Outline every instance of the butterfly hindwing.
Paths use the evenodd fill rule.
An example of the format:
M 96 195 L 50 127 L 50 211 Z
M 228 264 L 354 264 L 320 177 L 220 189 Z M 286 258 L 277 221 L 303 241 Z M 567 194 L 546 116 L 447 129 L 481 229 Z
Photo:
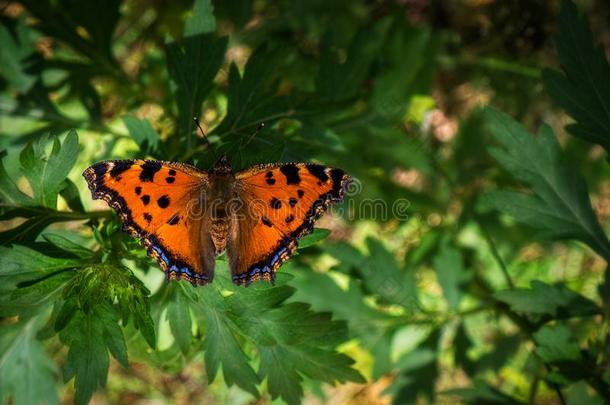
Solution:
M 205 217 L 201 215 L 199 208 L 201 199 L 208 186 L 208 175 L 191 166 L 179 163 L 148 160 L 110 160 L 96 163 L 83 172 L 94 199 L 103 199 L 118 213 L 125 229 L 134 236 L 139 238 L 149 254 L 157 260 L 170 279 L 185 279 L 194 284 L 205 284 L 213 278 L 214 254 L 211 239 Z
M 343 170 L 315 164 L 290 163 L 282 164 L 259 165 L 244 171 L 236 173 L 236 181 L 240 190 L 243 207 L 234 220 L 234 231 L 228 242 L 228 255 L 234 283 L 246 284 L 259 279 L 265 279 L 273 281 L 277 270 L 296 250 L 297 240 L 312 231 L 314 223 L 330 204 L 342 201 L 345 188 L 351 178 Z

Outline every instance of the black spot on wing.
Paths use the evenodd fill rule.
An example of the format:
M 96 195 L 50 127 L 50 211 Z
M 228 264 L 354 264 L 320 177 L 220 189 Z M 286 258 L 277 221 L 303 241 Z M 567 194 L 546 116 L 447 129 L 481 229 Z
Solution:
M 271 178 L 267 178 L 266 181 L 267 184 L 270 185 L 274 185 L 276 181 L 275 179 Z
M 286 164 L 288 165 L 281 166 L 280 169 L 281 173 L 286 177 L 286 183 L 287 185 L 294 184 L 299 184 L 301 180 L 298 171 L 299 173 L 299 168 L 293 164 Z
M 170 204 L 170 200 L 168 196 L 167 195 L 163 195 L 157 199 L 157 203 L 160 208 L 167 208 L 169 205 Z
M 149 195 L 145 195 L 141 197 L 141 199 L 144 204 L 144 205 L 148 205 L 150 201 L 150 197 Z
M 304 191 L 299 189 L 297 192 L 298 197 L 301 198 L 304 196 Z
M 171 177 L 166 177 L 166 179 L 165 179 L 167 183 L 171 184 L 172 183 L 175 181 L 175 177 L 173 177 L 169 176 Z
M 273 173 L 272 171 L 268 171 L 265 176 L 266 178 L 270 178 L 273 177 Z
M 151 215 L 148 213 L 144 213 L 143 215 L 145 220 L 149 223 L 152 221 L 152 215 Z
M 179 223 L 179 219 L 180 219 L 178 214 L 173 215 L 167 222 L 170 225 L 175 225 Z
M 171 176 L 175 176 L 176 175 L 176 171 L 174 169 L 170 169 L 169 171 L 169 175 Z
M 296 198 L 292 197 L 289 200 L 289 204 L 292 208 L 293 207 L 297 204 L 298 200 Z
M 274 197 L 273 197 L 270 202 L 271 207 L 274 209 L 280 209 L 282 205 L 281 201 L 278 199 Z
M 161 163 L 156 161 L 147 161 L 142 165 L 142 169 L 139 177 L 141 181 L 145 181 L 152 182 L 156 173 L 161 169 Z
M 135 193 L 138 195 L 140 195 L 142 191 L 142 187 L 138 186 L 136 187 L 135 188 Z
M 110 169 L 110 174 L 113 178 L 117 178 L 120 174 L 128 170 L 132 167 L 133 163 L 134 162 L 128 161 L 116 161 L 117 162 L 114 162 L 111 171 Z
M 291 223 L 294 219 L 294 216 L 291 214 L 285 218 L 285 222 L 287 223 Z
M 271 221 L 270 221 L 268 217 L 264 216 L 262 218 L 262 223 L 267 226 L 270 227 L 274 226 L 273 225 Z
M 325 167 L 321 165 L 315 164 L 310 164 L 306 166 L 307 170 L 321 182 L 323 183 L 327 181 L 329 178 L 325 171 Z

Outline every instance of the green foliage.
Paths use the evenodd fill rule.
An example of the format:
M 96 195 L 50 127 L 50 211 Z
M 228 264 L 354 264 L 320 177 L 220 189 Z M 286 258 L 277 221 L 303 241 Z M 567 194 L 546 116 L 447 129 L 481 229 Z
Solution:
M 43 346 L 36 336 L 41 326 L 41 318 L 37 317 L 24 320 L 12 325 L 3 325 L 0 331 L 0 372 L 2 376 L 0 383 L 0 399 L 5 403 L 11 401 L 18 404 L 39 403 L 55 404 L 59 403 L 56 386 L 56 365 L 48 355 Z
M 498 162 L 517 179 L 527 183 L 532 193 L 527 193 L 508 191 L 494 191 L 487 194 L 481 200 L 482 209 L 491 208 L 508 213 L 521 222 L 539 229 L 545 237 L 560 239 L 571 238 L 581 240 L 605 258 L 610 258 L 610 243 L 599 224 L 592 209 L 585 183 L 576 170 L 570 167 L 562 160 L 559 146 L 550 128 L 544 125 L 537 139 L 526 132 L 525 128 L 502 113 L 489 109 L 487 113 L 489 119 L 491 132 L 505 149 L 492 148 L 491 153 Z
M 86 6 L 71 0 L 24 1 L 0 16 L 0 296 L 0 400 L 10 404 L 90 402 L 95 393 L 111 404 L 125 399 L 206 402 L 325 402 L 358 392 L 351 401 L 386 395 L 396 404 L 457 401 L 468 403 L 604 403 L 610 401 L 610 285 L 607 195 L 608 164 L 597 148 L 568 136 L 573 135 L 610 150 L 610 116 L 605 104 L 610 97 L 610 69 L 583 12 L 568 0 L 562 2 L 555 41 L 560 71 L 534 68 L 548 64 L 555 54 L 545 47 L 547 26 L 556 26 L 553 8 L 543 3 L 528 6 L 527 17 L 515 2 L 447 5 L 443 2 L 418 11 L 412 2 L 249 2 L 146 3 L 115 0 Z M 235 170 L 265 162 L 314 161 L 346 169 L 354 178 L 344 202 L 299 244 L 298 254 L 280 268 L 275 285 L 261 282 L 244 289 L 231 283 L 225 257 L 218 258 L 214 283 L 198 289 L 185 282 L 167 282 L 141 246 L 121 230 L 117 216 L 103 205 L 94 206 L 80 172 L 101 159 L 144 158 L 183 161 L 207 170 L 220 154 L 227 154 Z M 521 34 L 489 32 L 477 24 L 511 28 L 515 18 Z M 567 114 L 575 120 L 564 134 L 559 126 Z M 200 135 L 192 118 L 198 117 L 206 133 Z
M 610 84 L 607 79 L 610 75 L 610 65 L 606 59 L 604 51 L 601 46 L 595 44 L 585 16 L 580 15 L 575 5 L 570 0 L 563 0 L 559 20 L 559 29 L 555 39 L 557 52 L 563 73 L 547 68 L 543 73 L 543 79 L 549 93 L 553 98 L 577 122 L 567 126 L 567 130 L 572 134 L 583 139 L 600 145 L 610 151 L 610 106 L 607 102 L 610 98 Z

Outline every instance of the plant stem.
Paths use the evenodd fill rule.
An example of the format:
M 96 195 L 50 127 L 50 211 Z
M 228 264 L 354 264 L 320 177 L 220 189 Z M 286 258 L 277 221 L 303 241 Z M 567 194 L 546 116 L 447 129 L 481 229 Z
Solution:
M 480 229 L 490 248 L 492 255 L 500 268 L 508 285 L 510 289 L 514 289 L 515 285 L 510 275 L 507 267 L 499 252 L 495 243 L 492 237 L 484 226 L 478 221 L 477 221 Z

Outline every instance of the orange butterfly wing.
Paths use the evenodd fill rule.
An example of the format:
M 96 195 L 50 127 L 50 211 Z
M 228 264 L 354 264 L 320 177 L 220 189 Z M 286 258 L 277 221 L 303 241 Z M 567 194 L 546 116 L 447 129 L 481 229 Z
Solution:
M 206 221 L 199 208 L 202 195 L 206 192 L 209 183 L 207 174 L 191 166 L 180 163 L 145 160 L 111 160 L 99 162 L 86 169 L 83 174 L 92 193 L 93 199 L 104 199 L 118 214 L 123 224 L 123 228 L 133 236 L 138 237 L 150 256 L 154 257 L 170 279 L 185 279 L 196 285 L 206 284 L 212 280 L 215 260 L 214 250 Z
M 351 178 L 344 170 L 313 164 L 273 164 L 256 166 L 235 175 L 243 207 L 234 218 L 233 233 L 229 239 L 227 249 L 233 280 L 236 284 L 247 284 L 259 279 L 274 281 L 276 271 L 296 250 L 297 240 L 312 231 L 314 223 L 326 210 L 330 204 L 342 201 L 345 189 Z

